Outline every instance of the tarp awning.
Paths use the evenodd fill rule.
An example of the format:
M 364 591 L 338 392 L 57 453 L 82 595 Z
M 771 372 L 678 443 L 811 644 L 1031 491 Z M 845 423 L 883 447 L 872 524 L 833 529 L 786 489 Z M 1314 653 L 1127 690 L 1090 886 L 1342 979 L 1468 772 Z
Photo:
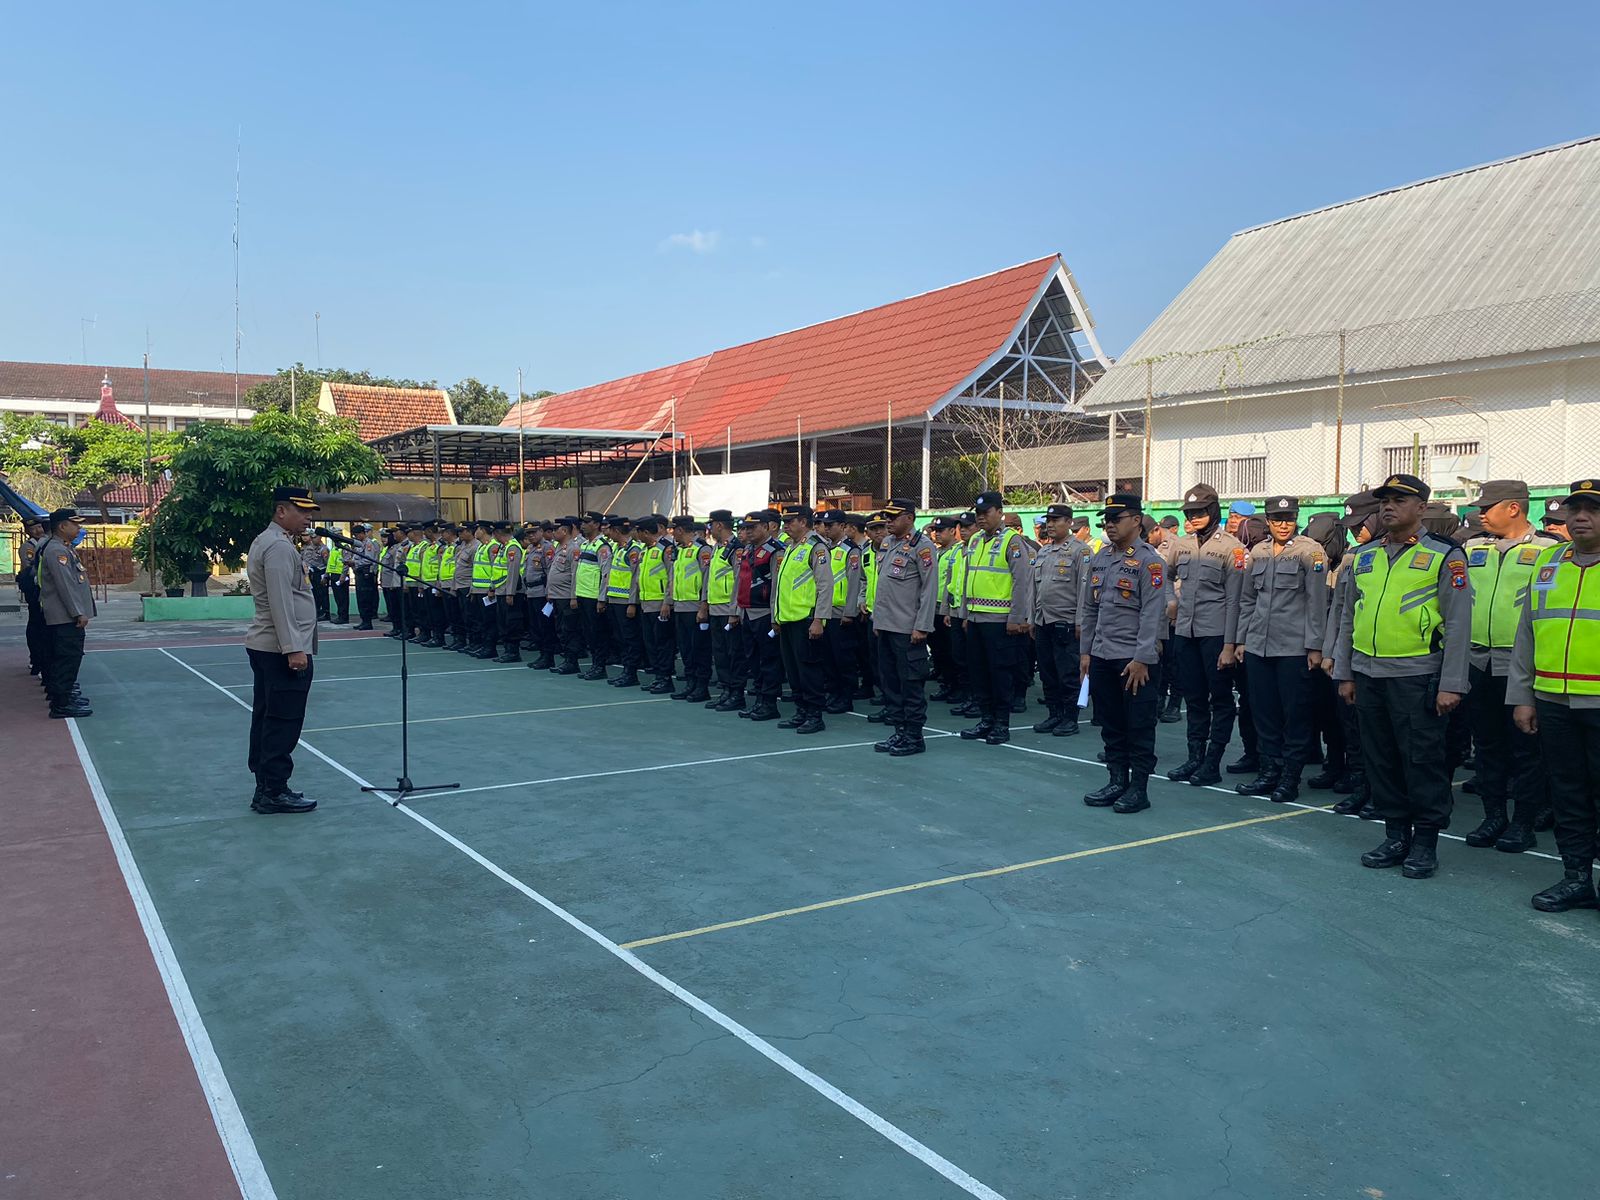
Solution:
M 320 507 L 319 520 L 341 522 L 365 520 L 412 522 L 439 519 L 439 513 L 431 498 L 401 493 L 342 492 L 338 493 L 313 493 L 313 498 Z

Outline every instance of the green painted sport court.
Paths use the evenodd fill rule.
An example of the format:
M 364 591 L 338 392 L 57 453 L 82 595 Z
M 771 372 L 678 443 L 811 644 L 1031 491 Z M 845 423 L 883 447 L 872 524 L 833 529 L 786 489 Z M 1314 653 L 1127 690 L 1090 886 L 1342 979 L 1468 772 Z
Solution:
M 247 1200 L 863 1198 L 1452 1198 L 1591 1194 L 1600 1165 L 1594 1118 L 1600 1063 L 1600 921 L 1593 912 L 1540 915 L 1526 901 L 1560 871 L 1547 835 L 1536 854 L 1512 856 L 1443 843 L 1439 877 L 1418 883 L 1356 864 L 1379 830 L 1350 817 L 1152 780 L 1152 811 L 1128 817 L 1083 807 L 1078 796 L 1102 780 L 1096 731 L 1058 740 L 1018 730 L 1008 748 L 933 739 L 925 756 L 892 760 L 870 749 L 879 727 L 842 715 L 810 739 L 663 699 L 422 649 L 411 653 L 412 777 L 464 786 L 395 806 L 358 788 L 394 780 L 399 755 L 398 645 L 382 637 L 324 642 L 294 783 L 322 803 L 310 817 L 252 816 L 244 758 L 250 671 L 239 646 L 143 643 L 89 654 L 81 678 L 96 712 L 72 731 L 136 889 L 148 889 L 147 931 L 170 946 L 165 977 L 232 1170 Z M 1162 771 L 1181 758 L 1181 726 L 1161 726 Z M 960 728 L 935 705 L 932 730 Z

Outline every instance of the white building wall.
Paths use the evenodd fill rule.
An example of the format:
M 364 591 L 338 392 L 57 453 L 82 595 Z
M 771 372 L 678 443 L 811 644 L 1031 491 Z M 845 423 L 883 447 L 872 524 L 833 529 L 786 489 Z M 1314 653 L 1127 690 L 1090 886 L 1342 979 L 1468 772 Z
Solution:
M 1198 478 L 1202 463 L 1228 462 L 1229 477 L 1221 490 L 1235 496 L 1286 494 L 1310 496 L 1354 491 L 1377 482 L 1389 471 L 1388 450 L 1422 443 L 1430 455 L 1429 480 L 1436 490 L 1466 490 L 1458 479 L 1523 478 L 1536 486 L 1565 483 L 1582 475 L 1600 473 L 1600 356 L 1392 382 L 1346 386 L 1340 473 L 1336 489 L 1334 466 L 1338 404 L 1336 388 L 1155 408 L 1148 493 L 1154 499 L 1173 499 Z M 1450 461 L 1437 451 L 1450 446 L 1477 445 L 1479 454 Z M 1264 487 L 1239 486 L 1262 474 L 1258 463 L 1237 461 L 1264 458 Z

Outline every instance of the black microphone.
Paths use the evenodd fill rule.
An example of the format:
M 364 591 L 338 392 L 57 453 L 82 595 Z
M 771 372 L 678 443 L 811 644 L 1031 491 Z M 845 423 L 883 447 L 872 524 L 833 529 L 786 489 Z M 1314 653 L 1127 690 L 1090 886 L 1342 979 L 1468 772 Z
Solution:
M 328 538 L 336 544 L 343 546 L 351 546 L 355 545 L 354 541 L 348 537 L 333 530 L 322 527 L 318 527 L 311 530 L 313 534 Z

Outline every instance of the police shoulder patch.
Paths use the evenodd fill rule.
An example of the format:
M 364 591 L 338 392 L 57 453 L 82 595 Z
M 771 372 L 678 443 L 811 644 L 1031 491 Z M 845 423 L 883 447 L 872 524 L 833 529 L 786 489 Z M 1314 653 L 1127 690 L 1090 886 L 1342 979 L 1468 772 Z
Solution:
M 1233 566 L 1235 570 L 1241 570 L 1245 567 L 1248 555 L 1246 549 L 1241 546 L 1235 548 L 1232 553 Z
M 636 549 L 629 551 L 627 559 L 629 565 L 637 565 L 641 560 L 641 552 Z
M 1452 589 L 1461 590 L 1466 588 L 1468 579 L 1466 563 L 1459 559 L 1449 560 L 1448 567 Z
M 918 557 L 924 567 L 928 567 L 932 565 L 934 556 L 931 548 L 923 548 L 918 551 Z
M 69 563 L 69 556 L 65 554 L 57 554 L 57 560 L 59 564 L 65 565 Z
M 1163 570 L 1161 561 L 1152 561 L 1147 563 L 1150 585 L 1153 589 L 1159 589 L 1163 587 Z
M 699 560 L 702 565 L 707 564 L 711 561 L 712 555 L 711 549 L 702 549 L 699 556 Z

